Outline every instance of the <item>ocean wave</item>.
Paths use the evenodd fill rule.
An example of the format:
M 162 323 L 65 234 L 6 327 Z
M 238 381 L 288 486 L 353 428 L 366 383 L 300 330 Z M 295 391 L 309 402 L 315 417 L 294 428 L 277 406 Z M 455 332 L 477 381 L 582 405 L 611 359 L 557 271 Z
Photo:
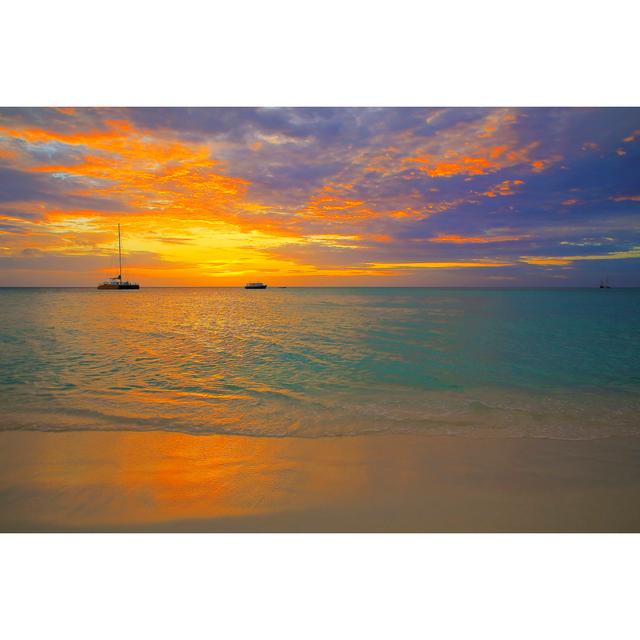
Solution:
M 166 431 L 202 435 L 220 434 L 253 437 L 291 437 L 312 438 L 384 434 L 447 435 L 477 437 L 532 437 L 570 439 L 590 439 L 624 435 L 640 435 L 640 399 L 635 393 L 569 391 L 550 394 L 490 389 L 460 392 L 450 391 L 407 393 L 406 389 L 379 389 L 371 395 L 333 394 L 314 396 L 268 394 L 258 399 L 239 396 L 221 399 L 188 396 L 186 402 L 165 397 L 164 410 L 160 416 L 156 405 L 164 399 L 155 397 L 149 403 L 119 399 L 117 412 L 109 412 L 107 404 L 101 409 L 56 403 L 45 412 L 32 407 L 28 410 L 2 409 L 1 430 L 68 431 Z
M 545 291 L 390 289 L 289 289 L 252 297 L 236 289 L 143 289 L 135 296 L 105 296 L 94 290 L 0 290 L 0 360 L 0 428 L 50 430 L 94 429 L 161 430 L 200 434 L 228 433 L 265 437 L 316 437 L 381 433 L 400 433 L 588 438 L 635 433 L 640 429 L 640 335 L 637 319 L 640 308 L 640 290 L 615 290 L 603 305 L 600 291 Z

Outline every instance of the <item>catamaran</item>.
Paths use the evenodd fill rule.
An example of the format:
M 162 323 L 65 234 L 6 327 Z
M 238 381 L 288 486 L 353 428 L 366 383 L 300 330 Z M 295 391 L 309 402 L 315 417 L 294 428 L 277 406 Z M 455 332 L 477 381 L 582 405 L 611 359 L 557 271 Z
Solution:
M 98 285 L 98 289 L 118 290 L 129 289 L 139 289 L 141 285 L 127 281 L 123 281 L 122 274 L 121 238 L 120 228 L 120 224 L 118 224 L 118 245 L 119 267 L 119 274 L 116 276 Z

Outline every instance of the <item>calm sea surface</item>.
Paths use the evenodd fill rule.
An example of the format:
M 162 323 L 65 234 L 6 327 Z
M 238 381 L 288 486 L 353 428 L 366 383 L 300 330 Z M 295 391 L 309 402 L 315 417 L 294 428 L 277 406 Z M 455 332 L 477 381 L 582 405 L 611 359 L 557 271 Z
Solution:
M 230 433 L 257 436 L 319 436 L 388 432 L 588 438 L 640 433 L 640 289 L 582 290 L 524 290 L 384 288 L 296 288 L 249 291 L 231 288 L 144 288 L 139 291 L 44 289 L 0 289 L 0 428 L 43 430 L 170 430 L 194 433 Z

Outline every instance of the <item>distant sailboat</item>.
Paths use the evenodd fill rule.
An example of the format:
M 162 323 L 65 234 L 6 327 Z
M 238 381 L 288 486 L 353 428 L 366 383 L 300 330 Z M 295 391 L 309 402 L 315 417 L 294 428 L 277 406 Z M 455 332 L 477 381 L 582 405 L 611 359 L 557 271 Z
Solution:
M 267 285 L 263 283 L 259 282 L 253 282 L 245 284 L 244 288 L 247 289 L 266 289 Z
M 98 289 L 116 290 L 131 289 L 139 289 L 141 285 L 127 281 L 123 281 L 122 276 L 121 238 L 120 225 L 118 223 L 118 244 L 119 266 L 119 274 L 116 276 L 98 285 Z
M 612 288 L 610 286 L 608 277 L 604 278 L 606 279 L 601 280 L 599 288 L 604 289 Z

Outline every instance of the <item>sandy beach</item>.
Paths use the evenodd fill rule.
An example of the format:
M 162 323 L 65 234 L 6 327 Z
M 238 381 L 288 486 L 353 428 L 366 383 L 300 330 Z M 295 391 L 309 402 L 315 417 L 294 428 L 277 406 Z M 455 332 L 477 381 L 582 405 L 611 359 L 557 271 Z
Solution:
M 388 435 L 309 439 L 224 436 L 200 436 L 161 432 L 4 432 L 0 434 L 0 527 L 1 531 L 104 532 L 371 532 L 640 532 L 640 437 L 576 441 L 523 438 L 484 438 Z

